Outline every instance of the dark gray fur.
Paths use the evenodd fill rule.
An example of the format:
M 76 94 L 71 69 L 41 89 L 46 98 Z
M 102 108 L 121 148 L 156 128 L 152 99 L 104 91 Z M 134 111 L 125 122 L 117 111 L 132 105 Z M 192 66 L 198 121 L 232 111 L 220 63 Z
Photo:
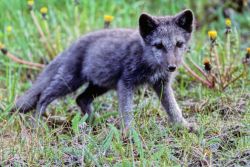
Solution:
M 133 119 L 132 108 L 133 100 L 133 92 L 138 85 L 148 84 L 152 86 L 160 98 L 165 109 L 173 123 L 180 123 L 185 126 L 190 126 L 183 117 L 181 111 L 176 102 L 171 86 L 171 80 L 173 79 L 175 68 L 181 64 L 183 52 L 185 52 L 193 30 L 193 14 L 191 10 L 186 10 L 174 16 L 155 17 L 147 14 L 142 14 L 139 19 L 139 30 L 127 29 L 114 29 L 102 30 L 90 33 L 82 37 L 50 63 L 39 76 L 31 88 L 22 96 L 17 101 L 13 110 L 18 110 L 22 112 L 26 112 L 36 107 L 36 114 L 39 116 L 44 113 L 48 105 L 54 100 L 76 90 L 85 83 L 90 83 L 85 91 L 77 97 L 76 101 L 83 113 L 91 114 L 91 104 L 95 97 L 103 94 L 109 90 L 114 89 L 118 90 L 119 106 L 119 110 L 126 127 L 130 126 Z

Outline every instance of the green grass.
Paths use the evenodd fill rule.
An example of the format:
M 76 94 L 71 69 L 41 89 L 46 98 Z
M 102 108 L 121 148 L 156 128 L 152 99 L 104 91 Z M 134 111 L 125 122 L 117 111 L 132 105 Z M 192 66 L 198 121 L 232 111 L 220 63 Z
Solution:
M 188 120 L 197 122 L 199 126 L 199 134 L 193 134 L 183 130 L 176 130 L 168 124 L 166 114 L 161 107 L 160 102 L 150 88 L 143 88 L 138 91 L 134 101 L 135 127 L 130 134 L 130 138 L 123 139 L 119 128 L 118 105 L 115 92 L 111 92 L 95 100 L 93 107 L 98 118 L 92 125 L 86 123 L 86 117 L 80 117 L 79 112 L 74 100 L 75 94 L 66 97 L 54 103 L 48 109 L 49 116 L 40 123 L 40 128 L 33 129 L 31 125 L 31 114 L 24 115 L 16 114 L 12 116 L 8 114 L 15 98 L 30 87 L 32 82 L 40 71 L 27 69 L 27 66 L 18 64 L 1 54 L 0 63 L 0 165 L 29 166 L 105 166 L 208 166 L 215 165 L 219 166 L 240 165 L 244 166 L 250 165 L 250 87 L 249 78 L 239 80 L 224 92 L 218 92 L 209 90 L 193 80 L 181 69 L 174 85 L 178 102 L 183 110 L 184 115 Z M 94 1 L 80 0 L 80 4 L 76 7 L 73 0 L 48 0 L 35 1 L 34 11 L 45 33 L 45 24 L 39 11 L 42 6 L 47 6 L 49 10 L 47 22 L 49 29 L 48 42 L 52 44 L 55 55 L 68 46 L 82 34 L 94 30 L 103 28 L 103 15 L 109 14 L 115 17 L 110 27 L 137 27 L 138 17 L 144 11 L 157 15 L 163 15 L 174 14 L 187 7 L 192 8 L 202 25 L 195 33 L 191 46 L 191 54 L 187 55 L 192 57 L 200 66 L 203 58 L 207 53 L 207 30 L 216 29 L 219 33 L 221 42 L 223 39 L 224 27 L 224 19 L 221 12 L 223 6 L 218 7 L 213 15 L 217 16 L 217 20 L 212 22 L 206 21 L 207 15 L 204 11 L 209 3 L 205 1 L 198 1 L 195 5 L 192 1 L 184 0 L 133 1 L 135 0 Z M 0 40 L 10 52 L 26 60 L 34 62 L 47 63 L 51 59 L 39 36 L 38 32 L 27 8 L 26 1 L 2 0 L 0 4 Z M 239 65 L 246 48 L 250 46 L 249 37 L 249 11 L 242 13 L 235 13 L 232 19 L 234 27 L 233 32 L 240 34 L 239 46 L 237 60 Z M 12 26 L 13 32 L 6 32 L 6 26 Z

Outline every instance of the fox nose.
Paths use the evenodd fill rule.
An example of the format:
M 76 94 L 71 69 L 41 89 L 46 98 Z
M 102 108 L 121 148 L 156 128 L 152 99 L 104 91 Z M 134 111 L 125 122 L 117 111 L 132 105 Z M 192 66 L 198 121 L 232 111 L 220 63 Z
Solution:
M 169 64 L 168 69 L 170 72 L 174 72 L 176 69 L 176 65 L 170 65 Z

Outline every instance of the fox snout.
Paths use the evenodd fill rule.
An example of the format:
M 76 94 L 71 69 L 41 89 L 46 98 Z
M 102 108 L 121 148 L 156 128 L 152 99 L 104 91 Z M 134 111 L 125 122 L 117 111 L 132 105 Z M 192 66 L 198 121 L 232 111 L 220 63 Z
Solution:
M 176 65 L 172 64 L 170 66 L 169 64 L 167 68 L 169 72 L 174 72 L 176 69 Z
M 174 72 L 177 68 L 178 61 L 175 54 L 172 52 L 168 53 L 165 57 L 166 57 L 167 69 L 169 72 Z

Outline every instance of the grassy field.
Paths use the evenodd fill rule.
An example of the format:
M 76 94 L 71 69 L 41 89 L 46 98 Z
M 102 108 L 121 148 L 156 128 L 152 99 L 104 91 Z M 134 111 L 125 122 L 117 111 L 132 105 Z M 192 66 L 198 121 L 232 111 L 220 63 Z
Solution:
M 93 124 L 86 123 L 86 117 L 81 117 L 74 100 L 77 92 L 53 103 L 49 108 L 47 114 L 39 128 L 35 129 L 31 126 L 31 114 L 19 114 L 9 115 L 9 111 L 15 99 L 28 89 L 40 71 L 40 69 L 30 69 L 29 66 L 16 63 L 1 53 L 0 58 L 0 166 L 135 166 L 250 166 L 250 76 L 237 80 L 224 91 L 219 91 L 208 89 L 193 79 L 181 68 L 178 76 L 173 86 L 175 90 L 177 99 L 186 118 L 191 122 L 195 122 L 199 125 L 198 134 L 189 133 L 185 130 L 178 130 L 170 126 L 167 121 L 167 116 L 155 94 L 147 87 L 141 88 L 134 99 L 135 127 L 131 132 L 129 138 L 124 139 L 119 128 L 118 106 L 116 92 L 111 92 L 95 100 L 93 107 L 96 112 L 96 119 Z M 104 25 L 103 16 L 107 14 L 115 17 L 110 27 L 130 27 L 137 28 L 138 18 L 141 12 L 146 12 L 157 15 L 165 15 L 174 14 L 185 8 L 191 8 L 196 15 L 198 27 L 192 40 L 190 52 L 187 56 L 191 56 L 195 62 L 201 66 L 204 58 L 207 54 L 207 48 L 209 41 L 207 35 L 207 30 L 214 29 L 218 31 L 218 40 L 220 52 L 226 52 L 222 45 L 225 28 L 225 19 L 222 11 L 229 6 L 220 4 L 214 5 L 203 0 L 194 3 L 188 0 L 159 0 L 155 1 L 115 0 L 90 1 L 86 0 L 79 0 L 79 4 L 72 0 L 36 0 L 32 11 L 46 37 L 41 38 L 26 1 L 8 0 L 0 0 L 0 41 L 9 52 L 27 61 L 46 64 L 81 35 L 93 30 L 102 29 Z M 246 53 L 245 49 L 250 46 L 250 23 L 249 7 L 245 6 L 243 13 L 234 11 L 231 18 L 232 22 L 232 32 L 236 37 L 233 42 L 237 45 L 233 52 L 236 57 L 235 64 L 241 66 L 241 60 Z M 45 5 L 48 9 L 47 20 L 43 19 L 39 9 Z

